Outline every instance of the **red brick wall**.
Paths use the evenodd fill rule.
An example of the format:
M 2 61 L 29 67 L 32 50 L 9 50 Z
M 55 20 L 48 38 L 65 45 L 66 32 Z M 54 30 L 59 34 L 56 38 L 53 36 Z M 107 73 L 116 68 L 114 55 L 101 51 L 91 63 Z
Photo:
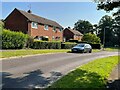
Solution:
M 66 28 L 63 32 L 63 37 L 67 39 L 65 40 L 71 40 L 69 39 L 77 40 L 81 41 L 82 37 L 83 36 L 75 36 L 72 32 L 67 29 Z
M 66 28 L 63 32 L 63 36 L 66 40 L 66 41 L 70 39 L 74 39 L 74 34 L 67 29 Z
M 19 12 L 16 10 L 15 10 L 6 18 L 5 23 L 5 28 L 9 29 L 13 31 L 22 31 L 23 33 L 27 33 L 28 31 L 27 32 L 28 28 L 27 19 Z
M 36 29 L 31 27 L 31 23 L 29 23 L 28 26 L 29 26 L 29 30 L 30 34 L 32 37 L 41 36 L 48 36 L 50 41 L 52 40 L 52 36 L 56 37 L 60 37 L 60 41 L 64 40 L 63 39 L 63 37 L 62 32 L 59 32 L 59 29 L 56 28 L 57 32 L 55 32 L 53 31 L 53 27 L 51 27 L 49 26 L 48 30 L 44 30 L 44 25 L 42 25 L 38 24 L 38 28 Z

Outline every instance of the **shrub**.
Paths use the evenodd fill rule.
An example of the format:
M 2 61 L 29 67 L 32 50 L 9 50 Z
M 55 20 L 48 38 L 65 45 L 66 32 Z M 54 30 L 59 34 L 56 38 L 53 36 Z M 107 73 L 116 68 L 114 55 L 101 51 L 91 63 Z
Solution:
M 76 40 L 71 40 L 73 39 L 69 40 L 69 42 L 73 42 L 78 43 L 80 41 Z
M 101 42 L 99 37 L 98 37 L 94 34 L 88 33 L 84 35 L 82 39 L 82 41 L 85 41 L 89 43 L 97 44 Z
M 101 44 L 93 44 L 89 43 L 92 47 L 92 49 L 101 49 Z
M 52 42 L 48 41 L 35 41 L 34 41 L 32 46 L 31 44 L 31 48 L 36 49 L 61 49 L 61 42 L 56 42 L 58 41 L 54 42 L 56 41 Z
M 24 34 L 21 32 L 14 32 L 9 30 L 3 29 L 2 36 L 1 35 L 2 39 L 2 49 L 21 49 L 25 47 L 28 37 L 28 35 Z
M 61 49 L 70 49 L 76 45 L 76 43 L 62 43 L 61 45 Z
M 26 44 L 26 48 L 30 48 L 33 44 L 34 40 L 33 38 L 29 36 Z

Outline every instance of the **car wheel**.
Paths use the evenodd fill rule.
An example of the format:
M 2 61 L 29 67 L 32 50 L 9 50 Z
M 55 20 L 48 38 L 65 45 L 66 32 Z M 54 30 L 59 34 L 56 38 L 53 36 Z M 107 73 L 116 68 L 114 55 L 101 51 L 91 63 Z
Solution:
M 92 53 L 92 50 L 90 50 L 89 53 Z

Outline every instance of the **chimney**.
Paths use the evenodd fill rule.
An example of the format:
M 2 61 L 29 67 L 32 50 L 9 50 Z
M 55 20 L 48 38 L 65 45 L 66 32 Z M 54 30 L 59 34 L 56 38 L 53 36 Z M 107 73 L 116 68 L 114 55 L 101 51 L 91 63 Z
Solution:
M 68 29 L 71 29 L 71 27 L 68 27 Z
M 26 11 L 29 13 L 32 13 L 32 11 L 30 10 Z

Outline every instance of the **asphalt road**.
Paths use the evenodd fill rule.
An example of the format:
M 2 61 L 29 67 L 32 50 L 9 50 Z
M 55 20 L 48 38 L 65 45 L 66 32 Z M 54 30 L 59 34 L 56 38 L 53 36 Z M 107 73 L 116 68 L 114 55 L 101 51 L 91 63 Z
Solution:
M 4 60 L 0 61 L 1 64 L 2 62 L 2 71 L 0 71 L 0 75 L 2 75 L 2 84 L 0 84 L 3 88 L 31 88 L 46 87 L 51 83 L 52 83 L 62 76 L 66 74 L 71 70 L 75 69 L 77 67 L 95 59 L 109 56 L 118 55 L 118 52 L 112 52 L 100 51 L 102 52 L 92 53 L 79 54 L 73 53 L 64 53 L 54 54 L 40 55 L 27 57 L 19 58 L 10 59 L 8 60 Z

